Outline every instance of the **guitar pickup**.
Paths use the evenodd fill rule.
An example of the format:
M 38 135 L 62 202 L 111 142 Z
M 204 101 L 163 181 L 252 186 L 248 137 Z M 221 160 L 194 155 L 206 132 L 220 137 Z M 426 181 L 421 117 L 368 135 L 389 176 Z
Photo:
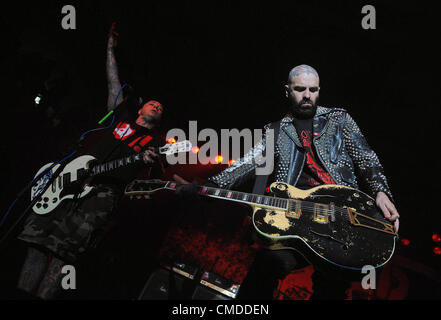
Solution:
M 286 213 L 287 218 L 288 217 L 292 217 L 298 219 L 299 219 L 302 213 L 301 205 L 301 201 L 299 200 L 291 200 L 289 203 L 289 209 Z
M 62 185 L 64 186 L 68 185 L 71 181 L 71 174 L 72 173 L 68 172 L 64 174 L 63 177 Z
M 329 206 L 324 204 L 316 203 L 314 205 L 314 209 L 313 220 L 318 223 L 323 224 L 327 224 L 329 221 L 329 213 L 328 215 Z

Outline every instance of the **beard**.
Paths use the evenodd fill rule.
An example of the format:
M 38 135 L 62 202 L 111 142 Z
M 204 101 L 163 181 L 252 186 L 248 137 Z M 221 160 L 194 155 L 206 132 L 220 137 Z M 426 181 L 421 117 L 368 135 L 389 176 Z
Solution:
M 144 122 L 154 124 L 156 124 L 160 122 L 162 115 L 157 114 L 159 113 L 151 112 L 144 112 L 146 113 L 142 113 L 141 115 L 144 121 Z
M 292 114 L 295 118 L 302 119 L 307 119 L 311 118 L 315 115 L 317 108 L 318 97 L 315 102 L 309 99 L 303 99 L 300 101 L 295 101 L 295 99 L 291 100 L 291 103 L 290 110 Z M 304 105 L 305 103 L 309 103 L 311 105 Z

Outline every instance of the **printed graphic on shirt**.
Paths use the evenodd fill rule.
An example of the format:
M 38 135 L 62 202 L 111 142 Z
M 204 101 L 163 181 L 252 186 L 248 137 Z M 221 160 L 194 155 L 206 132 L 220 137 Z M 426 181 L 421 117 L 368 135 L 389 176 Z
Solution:
M 136 133 L 135 129 L 131 128 L 129 123 L 126 123 L 120 122 L 116 127 L 114 131 L 113 132 L 115 139 L 124 141 L 125 140 Z M 135 152 L 139 153 L 146 144 L 153 139 L 152 136 L 146 135 L 141 135 L 129 143 L 128 142 L 128 146 L 132 148 Z
M 152 138 L 151 136 L 145 136 L 145 135 L 139 137 L 130 143 L 129 146 L 133 148 L 137 153 L 141 151 L 141 148 L 145 146 Z M 139 141 L 138 145 L 134 145 Z
M 120 140 L 121 138 L 123 141 L 125 140 L 129 137 L 135 133 L 135 129 L 134 131 L 130 126 L 130 124 L 126 123 L 120 122 L 116 127 L 113 133 L 116 139 Z
M 308 178 L 308 182 L 311 186 L 315 186 L 323 184 L 336 184 L 332 178 L 321 166 L 316 160 L 316 157 L 314 153 L 312 148 L 312 144 L 311 131 L 307 130 L 301 130 L 301 136 L 302 144 L 306 149 L 306 164 L 308 168 L 313 175 Z

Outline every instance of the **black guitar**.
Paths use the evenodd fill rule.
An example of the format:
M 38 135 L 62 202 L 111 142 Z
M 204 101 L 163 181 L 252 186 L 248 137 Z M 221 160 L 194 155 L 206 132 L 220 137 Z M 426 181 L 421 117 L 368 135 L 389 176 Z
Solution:
M 291 248 L 299 252 L 310 262 L 320 262 L 325 261 L 346 269 L 360 270 L 366 265 L 380 267 L 389 261 L 394 252 L 397 235 L 392 224 L 385 219 L 375 204 L 375 200 L 363 192 L 349 187 L 338 185 L 323 185 L 307 190 L 301 190 L 282 182 L 275 182 L 269 187 L 273 196 L 266 196 L 202 186 L 198 191 L 200 195 L 243 203 L 249 205 L 253 208 L 252 221 L 255 228 L 264 244 L 273 249 Z M 156 180 L 135 180 L 126 187 L 125 194 L 129 196 L 136 196 L 149 195 L 160 190 L 175 190 L 179 184 L 175 182 Z

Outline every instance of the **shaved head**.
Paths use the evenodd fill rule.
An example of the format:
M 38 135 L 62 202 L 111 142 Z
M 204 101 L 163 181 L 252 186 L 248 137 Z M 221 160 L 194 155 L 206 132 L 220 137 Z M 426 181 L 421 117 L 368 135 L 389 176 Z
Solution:
M 288 79 L 288 83 L 292 82 L 293 77 L 297 77 L 303 74 L 309 75 L 311 74 L 319 78 L 319 76 L 316 70 L 312 67 L 308 65 L 303 64 L 293 68 L 289 73 Z
M 317 109 L 317 104 L 319 96 L 319 92 L 320 88 L 319 83 L 319 77 L 317 71 L 313 68 L 307 65 L 302 64 L 294 68 L 289 72 L 288 83 L 285 85 L 286 95 L 290 102 L 290 111 L 295 117 L 304 119 L 313 117 Z

